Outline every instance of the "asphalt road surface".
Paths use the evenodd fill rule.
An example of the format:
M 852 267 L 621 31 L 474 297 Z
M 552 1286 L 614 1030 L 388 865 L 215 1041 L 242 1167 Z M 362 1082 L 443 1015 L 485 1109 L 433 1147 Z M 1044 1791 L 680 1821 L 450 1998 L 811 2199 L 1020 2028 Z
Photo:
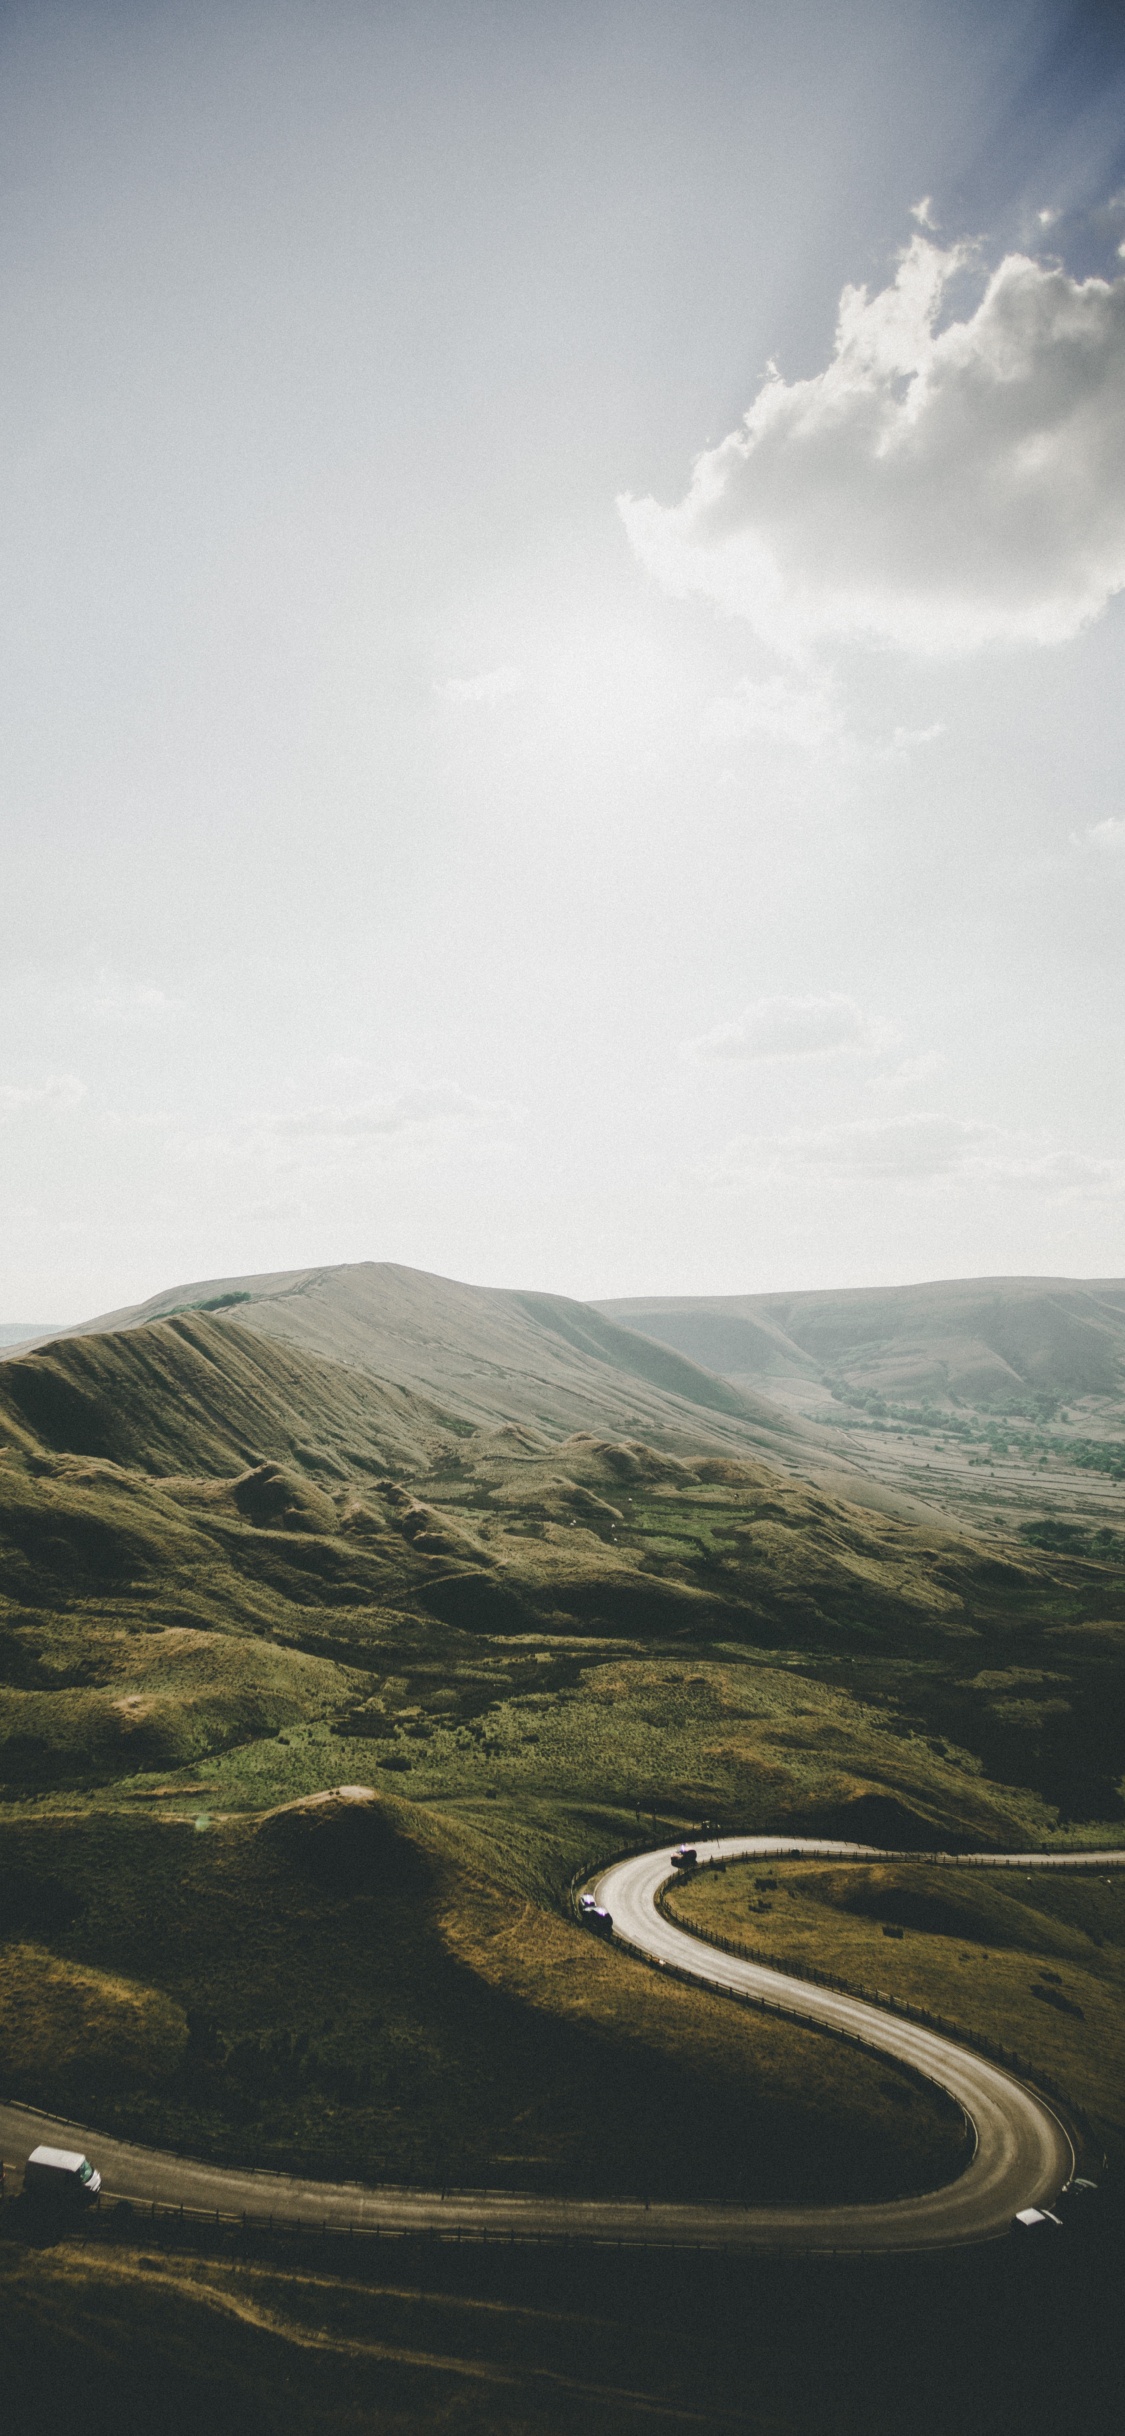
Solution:
M 1003 2233 L 1017 2209 L 1050 2201 L 1075 2168 L 1069 2137 L 1046 2102 L 1008 2073 L 953 2041 L 861 2001 L 721 1953 L 666 1921 L 656 1907 L 656 1892 L 671 1874 L 671 1847 L 618 1862 L 600 1875 L 596 1889 L 623 1937 L 656 1964 L 672 1965 L 720 1991 L 750 1998 L 904 2061 L 955 2096 L 976 2130 L 976 2148 L 967 2169 L 951 2185 L 911 2199 L 857 2206 L 755 2209 L 703 2204 L 565 2199 L 486 2191 L 431 2191 L 322 2182 L 260 2170 L 219 2167 L 103 2135 L 20 2106 L 0 2103 L 0 2155 L 8 2162 L 10 2191 L 32 2146 L 43 2141 L 88 2152 L 101 2170 L 105 2194 L 220 2213 L 398 2233 L 427 2231 L 472 2238 L 557 2239 L 812 2251 L 918 2249 L 976 2242 Z M 866 1846 L 762 1837 L 728 1837 L 701 1847 L 707 1857 L 887 1857 Z M 1013 1868 L 1065 1867 L 1071 1856 L 1009 1856 Z M 1081 1856 L 1084 1865 L 1125 1866 L 1123 1852 Z M 948 1866 L 996 1865 L 994 1855 L 948 1860 Z

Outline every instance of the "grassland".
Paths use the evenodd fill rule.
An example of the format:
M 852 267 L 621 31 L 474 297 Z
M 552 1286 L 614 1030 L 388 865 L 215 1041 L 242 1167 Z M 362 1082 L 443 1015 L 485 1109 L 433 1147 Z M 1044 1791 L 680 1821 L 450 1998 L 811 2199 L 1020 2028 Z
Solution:
M 11 2092 L 69 2110 L 95 2101 L 102 2126 L 220 2156 L 378 2179 L 650 2195 L 692 2192 L 742 2198 L 925 2186 L 957 2169 L 962 2131 L 954 2112 L 863 2057 L 856 2065 L 828 2040 L 743 2016 L 702 1992 L 663 1986 L 519 1888 L 514 1837 L 499 1869 L 491 1841 L 466 1820 L 392 1799 L 359 1804 L 328 1799 L 194 1828 L 186 1820 L 100 1816 L 8 1825 L 0 1837 L 7 1881 L 18 1889 L 23 1918 L 41 1931 L 0 1950 L 0 2055 Z M 134 2054 L 122 2053 L 123 1990 L 138 2011 Z M 80 2052 L 67 2031 L 80 1990 L 85 2036 Z M 891 2090 L 895 2138 L 883 2136 Z
M 953 2027 L 1020 2055 L 1039 2073 L 1064 2088 L 1089 2119 L 1095 2140 L 1120 2173 L 1125 2163 L 1125 1886 L 1117 1875 L 1098 1878 L 941 1869 L 914 1864 L 834 1865 L 785 1861 L 766 1871 L 759 1863 L 733 1863 L 674 1890 L 665 1899 L 670 1915 L 698 1932 L 742 1942 L 781 1966 L 809 1967 L 939 2015 Z
M 1116 1833 L 1125 1750 L 1125 1583 L 1113 1553 L 996 1543 L 861 1508 L 727 1447 L 506 1424 L 481 1427 L 408 1388 L 243 1327 L 240 1305 L 55 1345 L 0 1368 L 0 2067 L 13 2093 L 220 2157 L 408 2179 L 763 2198 L 916 2189 L 956 2169 L 960 2132 L 934 2097 L 805 2030 L 749 2022 L 704 1993 L 667 1988 L 586 1937 L 566 1916 L 565 1883 L 580 1863 L 713 1817 L 732 1827 L 849 1830 L 895 1843 L 994 1846 Z M 377 1788 L 386 1840 L 351 1879 L 326 1874 L 309 1798 L 357 1783 Z M 519 1306 L 504 1325 L 544 1327 Z
M 623 2436 L 653 2427 L 785 2436 L 1020 2436 L 1031 2425 L 1080 2436 L 1117 2436 L 1123 2366 L 1119 2252 L 1111 2244 L 1021 2261 L 1002 2245 L 939 2259 L 787 2262 L 602 2251 L 453 2248 L 406 2241 L 353 2252 L 330 2240 L 186 2241 L 172 2224 L 123 2228 L 110 2220 L 107 2241 L 34 2248 L 0 2229 L 0 2368 L 7 2414 L 22 2436 L 54 2436 L 77 2415 L 94 2436 L 156 2424 L 176 2436 L 372 2436 Z

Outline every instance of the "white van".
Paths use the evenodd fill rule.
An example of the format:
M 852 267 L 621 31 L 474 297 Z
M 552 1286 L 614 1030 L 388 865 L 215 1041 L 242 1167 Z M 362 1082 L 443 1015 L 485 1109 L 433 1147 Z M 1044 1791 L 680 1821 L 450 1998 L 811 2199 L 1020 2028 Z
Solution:
M 84 2155 L 41 2144 L 29 2155 L 24 2175 L 24 2191 L 27 2196 L 57 2204 L 86 2205 L 95 2200 L 101 2188 L 101 2176 Z

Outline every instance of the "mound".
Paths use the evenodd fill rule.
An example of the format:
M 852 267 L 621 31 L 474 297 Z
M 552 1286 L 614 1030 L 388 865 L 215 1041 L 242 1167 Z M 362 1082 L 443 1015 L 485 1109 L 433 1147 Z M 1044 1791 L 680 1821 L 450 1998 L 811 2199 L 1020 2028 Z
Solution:
M 379 1795 L 370 1786 L 342 1786 L 289 1803 L 264 1814 L 255 1830 L 259 1840 L 291 1866 L 307 1872 L 333 1895 L 361 1894 L 392 1886 L 397 1894 L 424 1883 L 424 1869 L 416 1850 L 398 1831 Z
M 336 1513 L 330 1498 L 306 1480 L 276 1463 L 266 1463 L 254 1467 L 235 1481 L 232 1494 L 239 1511 L 245 1519 L 260 1527 L 302 1532 L 333 1532 L 336 1527 Z

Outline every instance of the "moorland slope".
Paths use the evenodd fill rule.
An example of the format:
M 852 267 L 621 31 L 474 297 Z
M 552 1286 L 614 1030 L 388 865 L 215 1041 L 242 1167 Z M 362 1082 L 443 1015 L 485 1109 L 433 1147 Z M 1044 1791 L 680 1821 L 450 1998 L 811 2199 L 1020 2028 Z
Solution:
M 563 1890 L 574 1867 L 633 1841 L 665 1840 L 706 1816 L 749 1830 L 813 1828 L 912 1846 L 1012 1847 L 1050 1835 L 1056 1819 L 1112 1820 L 1125 1761 L 1125 1588 L 1115 1545 L 1054 1548 L 864 1508 L 771 1461 L 775 1418 L 687 1361 L 553 1297 L 487 1295 L 376 1267 L 198 1289 L 165 1314 L 58 1338 L 0 1362 L 0 1996 L 9 2084 L 43 2103 L 52 2053 L 72 2107 L 215 2154 L 265 2159 L 282 2145 L 330 2171 L 341 2156 L 389 2160 L 405 2178 L 453 2161 L 470 2177 L 588 2187 L 599 2170 L 631 2189 L 714 2187 L 737 2082 L 749 2093 L 737 2177 L 766 2174 L 768 2117 L 786 2127 L 776 2168 L 851 2184 L 878 2119 L 886 2189 L 919 2187 L 947 2137 L 924 2095 L 890 2094 L 812 2034 L 783 2027 L 753 2042 L 714 2019 L 718 1998 L 674 1995 L 587 1938 L 567 1915 Z M 393 1808 L 404 1868 L 331 1890 L 261 1815 L 338 1786 L 374 1783 Z M 612 2152 L 589 2086 L 650 2089 Z M 709 2129 L 671 2149 L 671 2090 L 679 2122 Z
M 450 1419 L 475 1426 L 518 1421 L 555 1433 L 593 1426 L 612 1431 L 642 1431 L 649 1436 L 699 1439 L 702 1415 L 708 1415 L 707 1435 L 732 1444 L 793 1440 L 790 1418 L 753 1391 L 745 1393 L 683 1355 L 564 1296 L 471 1286 L 391 1263 L 369 1263 L 206 1281 L 170 1289 L 145 1303 L 85 1322 L 81 1335 L 115 1333 L 192 1310 L 394 1384 L 439 1406 Z
M 705 1297 L 628 1298 L 597 1303 L 603 1315 L 750 1389 L 772 1380 L 814 1380 L 899 1402 L 935 1401 L 1000 1412 L 1035 1410 L 1042 1404 L 1097 1399 L 1125 1407 L 1125 1281 L 1005 1277 L 946 1281 L 903 1287 Z

